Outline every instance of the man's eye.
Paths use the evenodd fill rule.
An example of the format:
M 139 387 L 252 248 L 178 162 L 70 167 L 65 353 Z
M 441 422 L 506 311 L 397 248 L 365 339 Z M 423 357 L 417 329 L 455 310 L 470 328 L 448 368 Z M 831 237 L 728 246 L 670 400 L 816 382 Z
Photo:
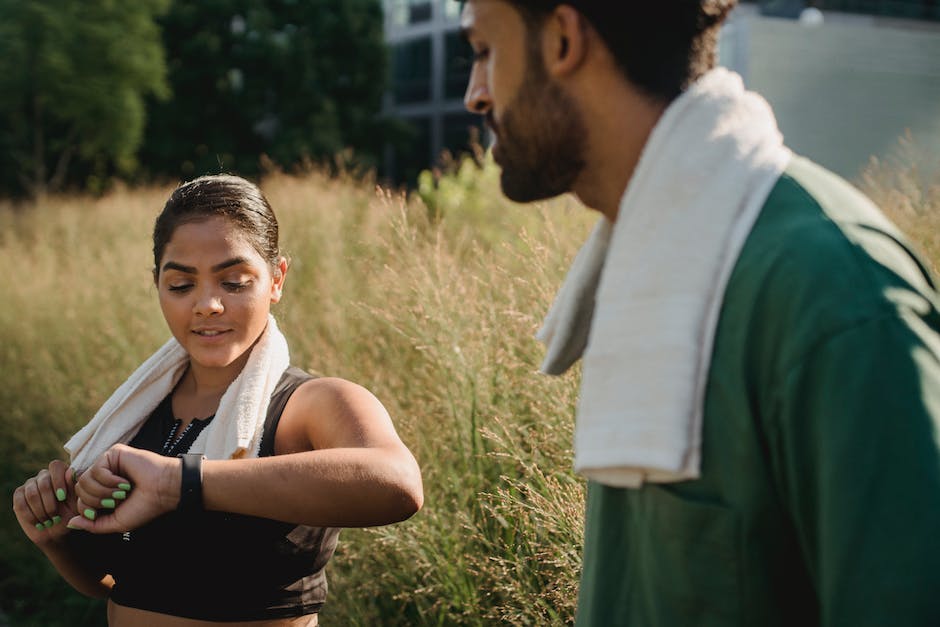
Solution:
M 482 49 L 473 51 L 473 62 L 477 62 L 485 60 L 488 57 L 489 49 Z

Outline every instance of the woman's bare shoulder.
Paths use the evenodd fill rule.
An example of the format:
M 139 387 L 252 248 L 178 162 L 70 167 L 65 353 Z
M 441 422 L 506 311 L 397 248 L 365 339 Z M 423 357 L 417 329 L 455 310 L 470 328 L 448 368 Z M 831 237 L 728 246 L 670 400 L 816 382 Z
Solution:
M 345 446 L 366 446 L 377 439 L 381 440 L 389 432 L 395 435 L 389 415 L 379 400 L 365 386 L 337 377 L 318 377 L 306 381 L 297 387 L 285 406 L 276 435 L 276 446 L 278 453 L 289 448 L 291 452 Z

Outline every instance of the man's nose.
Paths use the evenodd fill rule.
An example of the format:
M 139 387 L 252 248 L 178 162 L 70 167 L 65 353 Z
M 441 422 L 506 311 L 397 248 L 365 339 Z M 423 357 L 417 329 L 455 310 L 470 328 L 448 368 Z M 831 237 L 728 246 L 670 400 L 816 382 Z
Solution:
M 474 66 L 468 84 L 464 99 L 465 108 L 470 112 L 485 115 L 490 109 L 492 104 L 488 88 L 484 79 L 485 72 L 482 72 L 478 66 Z

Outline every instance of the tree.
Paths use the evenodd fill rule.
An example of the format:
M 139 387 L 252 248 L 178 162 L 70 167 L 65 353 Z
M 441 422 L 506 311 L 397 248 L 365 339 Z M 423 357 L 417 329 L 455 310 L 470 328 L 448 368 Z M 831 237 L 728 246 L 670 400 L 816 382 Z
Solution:
M 154 16 L 166 10 L 169 0 L 137 0 L 128 3 L 115 0 L 0 0 L 0 183 L 7 192 L 24 192 L 34 197 L 60 189 L 69 179 L 70 164 L 83 161 L 88 171 L 110 167 L 124 173 L 133 169 L 135 152 L 144 136 L 144 95 L 166 96 L 167 90 L 161 42 Z
M 306 159 L 330 159 L 350 147 L 369 165 L 381 149 L 384 124 L 378 117 L 386 79 L 386 55 L 383 33 L 383 15 L 380 0 L 203 0 L 199 2 L 177 2 L 161 21 L 174 99 L 150 104 L 147 137 L 139 158 L 151 174 L 185 178 L 209 172 L 230 171 L 251 175 L 259 170 L 259 156 L 263 154 L 284 167 Z

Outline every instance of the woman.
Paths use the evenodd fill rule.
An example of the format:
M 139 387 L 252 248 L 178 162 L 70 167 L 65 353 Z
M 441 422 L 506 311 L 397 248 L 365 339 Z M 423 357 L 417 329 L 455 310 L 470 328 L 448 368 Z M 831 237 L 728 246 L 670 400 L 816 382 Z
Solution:
M 288 365 L 287 346 L 268 310 L 280 299 L 289 264 L 278 250 L 277 221 L 266 199 L 253 184 L 234 176 L 208 176 L 186 183 L 173 192 L 154 227 L 154 279 L 162 312 L 174 338 L 143 364 L 68 444 L 72 464 L 56 460 L 14 492 L 14 511 L 23 530 L 71 585 L 87 595 L 107 598 L 110 625 L 192 626 L 215 620 L 240 625 L 315 625 L 326 594 L 324 568 L 335 547 L 339 527 L 382 525 L 406 519 L 422 507 L 423 495 L 419 466 L 397 435 L 386 411 L 375 397 L 357 384 L 335 378 L 316 378 Z

